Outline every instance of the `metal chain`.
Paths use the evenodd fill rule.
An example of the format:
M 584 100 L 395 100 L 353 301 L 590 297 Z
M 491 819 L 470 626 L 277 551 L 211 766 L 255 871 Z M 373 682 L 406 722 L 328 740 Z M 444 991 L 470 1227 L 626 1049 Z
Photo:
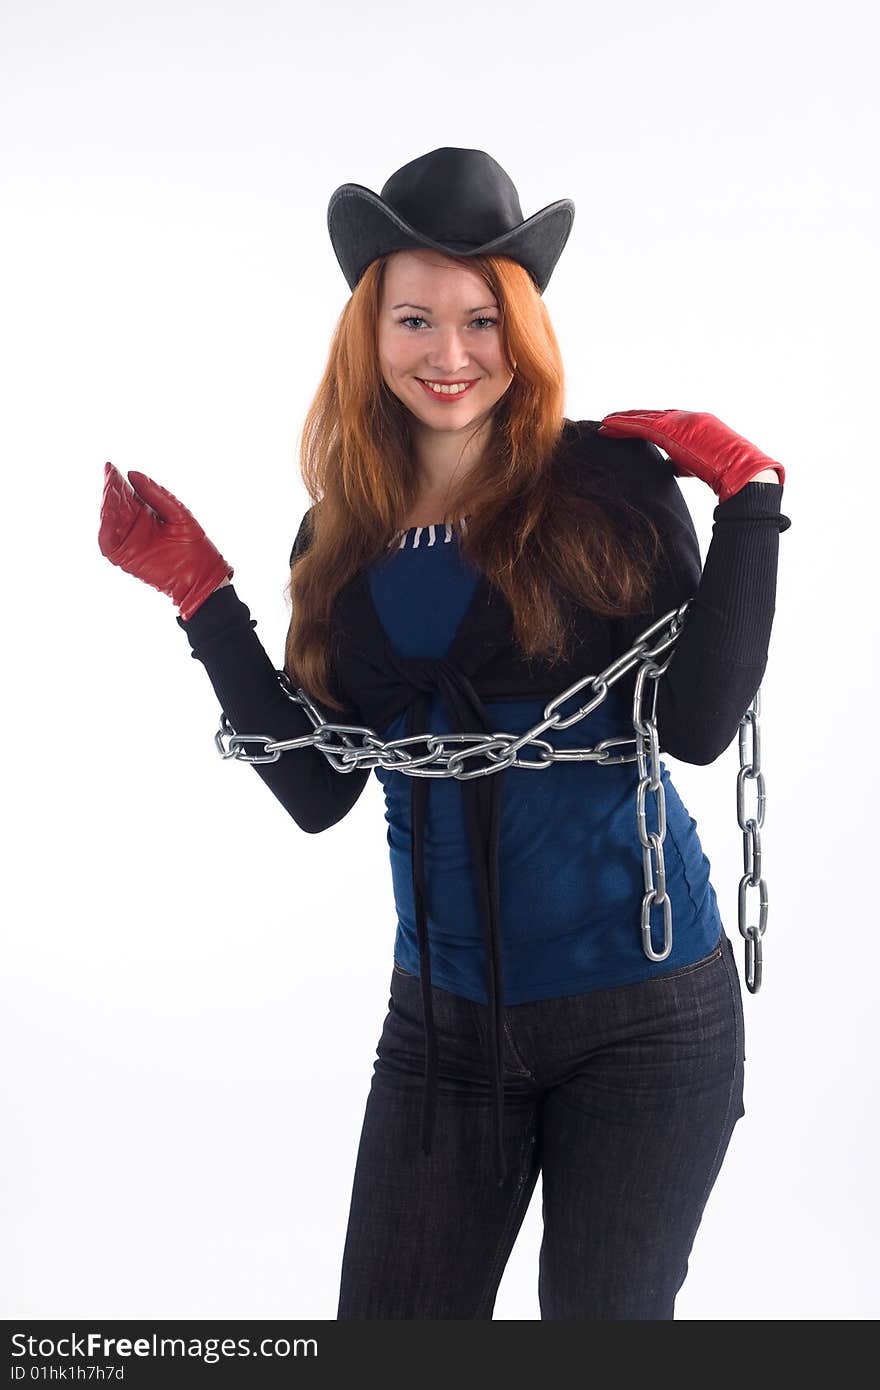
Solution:
M 737 777 L 737 819 L 743 834 L 744 874 L 739 883 L 738 902 L 738 927 L 745 940 L 745 968 L 747 988 L 754 994 L 760 989 L 762 974 L 762 941 L 766 928 L 768 905 L 767 885 L 761 871 L 762 863 L 760 829 L 764 823 L 766 801 L 765 780 L 760 764 L 760 730 L 758 722 L 760 711 L 760 687 L 756 692 L 750 709 L 744 714 L 739 726 L 739 744 L 740 770 Z M 759 891 L 759 919 L 757 927 L 746 924 L 746 896 L 749 887 L 757 887 Z M 745 779 L 757 780 L 757 817 L 744 818 Z M 749 726 L 753 729 L 753 751 L 751 760 L 747 759 L 746 746 Z
M 487 776 L 510 767 L 540 770 L 555 762 L 592 761 L 605 765 L 638 762 L 637 827 L 642 851 L 645 892 L 641 908 L 642 953 L 652 961 L 664 961 L 672 950 L 672 906 L 667 890 L 663 847 L 666 831 L 665 793 L 661 777 L 659 736 L 656 723 L 657 681 L 665 673 L 674 652 L 659 666 L 654 659 L 675 644 L 682 630 L 689 601 L 646 627 L 629 649 L 597 675 L 586 675 L 548 702 L 541 720 L 520 737 L 505 733 L 419 733 L 385 741 L 370 727 L 326 721 L 303 689 L 294 689 L 284 671 L 275 671 L 285 695 L 304 709 L 316 731 L 283 741 L 261 733 L 236 733 L 224 711 L 214 741 L 220 756 L 252 764 L 274 763 L 285 751 L 316 747 L 339 773 L 380 767 L 412 776 L 470 778 Z M 737 814 L 744 838 L 745 876 L 740 880 L 738 905 L 739 929 L 746 942 L 746 985 L 753 994 L 761 987 L 762 940 L 766 927 L 768 901 L 766 882 L 761 876 L 760 828 L 763 824 L 766 795 L 760 761 L 759 690 L 739 725 L 740 767 L 737 782 Z M 551 728 L 566 729 L 588 716 L 607 696 L 609 689 L 638 664 L 631 714 L 635 737 L 607 738 L 590 747 L 558 748 L 539 736 Z M 743 819 L 743 790 L 746 777 L 758 779 L 758 817 Z M 759 886 L 761 903 L 759 927 L 746 926 L 746 887 Z M 657 952 L 652 944 L 650 912 L 655 904 L 663 909 L 663 947 Z M 656 797 L 658 830 L 647 831 L 646 796 L 650 790 Z M 571 714 L 563 718 L 559 707 L 589 686 L 588 699 Z M 751 762 L 746 762 L 745 733 L 750 725 L 754 731 L 754 754 Z M 653 684 L 650 716 L 642 715 L 647 680 Z M 610 748 L 633 743 L 634 753 L 611 755 Z M 488 764 L 464 770 L 466 759 L 489 758 Z M 535 760 L 517 756 L 528 744 L 537 750 Z M 262 745 L 262 752 L 247 753 L 247 745 Z M 446 744 L 474 745 L 449 751 Z M 425 752 L 410 751 L 415 744 L 425 744 Z M 656 859 L 656 882 L 651 851 Z

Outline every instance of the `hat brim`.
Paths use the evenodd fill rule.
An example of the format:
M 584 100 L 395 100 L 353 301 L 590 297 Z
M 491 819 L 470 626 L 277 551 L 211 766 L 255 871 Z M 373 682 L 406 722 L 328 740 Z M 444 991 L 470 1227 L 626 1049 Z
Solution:
M 444 245 L 411 226 L 377 195 L 363 185 L 348 183 L 337 188 L 330 198 L 327 216 L 328 231 L 336 256 L 350 289 L 354 289 L 368 265 L 378 256 L 396 251 L 421 247 L 435 250 L 444 255 L 465 259 L 479 255 L 507 255 L 525 265 L 535 281 L 540 293 L 544 291 L 571 232 L 575 208 L 571 199 L 562 199 L 548 205 L 506 233 L 480 246 L 464 250 Z

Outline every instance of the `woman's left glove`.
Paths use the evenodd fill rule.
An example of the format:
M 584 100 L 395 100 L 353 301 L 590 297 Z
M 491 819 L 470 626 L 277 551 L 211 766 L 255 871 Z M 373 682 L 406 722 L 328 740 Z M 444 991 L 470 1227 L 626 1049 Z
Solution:
M 673 471 L 678 476 L 696 476 L 709 484 L 723 503 L 765 469 L 775 469 L 780 485 L 785 482 L 785 469 L 713 415 L 670 409 L 661 411 L 633 410 L 608 414 L 601 422 L 598 433 L 614 437 L 638 437 L 647 439 L 665 451 L 675 465 Z

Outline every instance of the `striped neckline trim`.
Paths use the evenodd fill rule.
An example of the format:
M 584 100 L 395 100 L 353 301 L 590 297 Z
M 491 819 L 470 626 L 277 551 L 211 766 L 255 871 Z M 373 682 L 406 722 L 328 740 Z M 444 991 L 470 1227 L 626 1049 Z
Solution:
M 429 547 L 438 544 L 448 544 L 453 540 L 456 531 L 466 532 L 467 528 L 467 517 L 460 517 L 456 523 L 437 523 L 424 526 L 415 526 L 396 532 L 389 544 L 388 549 L 395 549 Z

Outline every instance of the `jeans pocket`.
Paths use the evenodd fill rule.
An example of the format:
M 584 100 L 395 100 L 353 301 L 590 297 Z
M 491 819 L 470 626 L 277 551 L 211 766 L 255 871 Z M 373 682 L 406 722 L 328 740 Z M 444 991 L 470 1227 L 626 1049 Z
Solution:
M 405 969 L 395 960 L 393 964 L 393 974 L 401 975 L 407 978 L 414 979 L 418 978 L 417 976 Z
M 721 957 L 723 944 L 720 940 L 714 949 L 702 958 L 671 971 L 661 973 L 651 978 L 658 980 L 665 980 L 676 979 L 695 972 L 708 966 Z

